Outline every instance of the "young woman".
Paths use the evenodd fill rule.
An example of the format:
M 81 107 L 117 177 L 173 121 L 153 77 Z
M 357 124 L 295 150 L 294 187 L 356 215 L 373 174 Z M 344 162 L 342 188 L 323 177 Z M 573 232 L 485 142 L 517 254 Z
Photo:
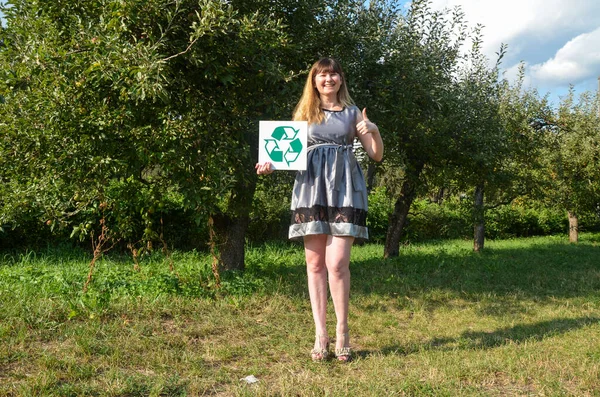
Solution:
M 309 122 L 307 169 L 297 173 L 292 196 L 292 223 L 289 229 L 289 239 L 304 240 L 309 292 L 316 332 L 315 344 L 311 354 L 313 360 L 318 361 L 327 359 L 329 355 L 329 338 L 326 326 L 327 284 L 331 293 L 337 320 L 335 346 L 335 355 L 338 360 L 345 362 L 351 359 L 348 328 L 348 315 L 350 280 L 349 262 L 351 248 L 355 239 L 368 239 L 368 232 L 366 227 L 367 193 L 363 173 L 353 153 L 353 139 L 358 138 L 369 157 L 378 162 L 383 158 L 383 143 L 377 126 L 367 118 L 366 109 L 361 112 L 353 103 L 348 91 L 341 65 L 333 58 L 323 58 L 313 65 L 307 78 L 303 93 L 293 115 L 294 120 Z M 257 174 L 270 174 L 272 170 L 270 162 L 255 166 Z

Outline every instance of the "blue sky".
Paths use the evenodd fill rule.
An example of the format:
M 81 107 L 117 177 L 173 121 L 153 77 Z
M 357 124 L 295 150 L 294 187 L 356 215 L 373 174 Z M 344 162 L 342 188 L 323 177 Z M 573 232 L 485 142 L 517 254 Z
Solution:
M 500 1 L 484 0 L 432 0 L 431 4 L 434 9 L 461 7 L 469 24 L 473 26 L 478 23 L 483 25 L 483 51 L 493 62 L 502 43 L 507 44 L 508 51 L 501 64 L 508 78 L 515 78 L 519 62 L 524 62 L 526 67 L 526 83 L 528 87 L 536 88 L 541 95 L 548 94 L 552 103 L 557 104 L 561 96 L 565 95 L 571 83 L 578 93 L 597 90 L 600 73 L 600 0 L 504 0 Z

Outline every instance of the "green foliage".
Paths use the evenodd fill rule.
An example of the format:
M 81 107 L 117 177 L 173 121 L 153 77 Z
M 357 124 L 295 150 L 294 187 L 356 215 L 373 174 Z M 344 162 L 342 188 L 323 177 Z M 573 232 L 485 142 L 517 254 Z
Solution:
M 535 207 L 513 204 L 492 209 L 487 211 L 486 216 L 486 234 L 491 238 L 504 238 L 525 237 L 539 235 L 547 235 L 564 233 L 568 228 L 568 222 L 564 211 L 550 209 L 539 206 Z
M 544 179 L 548 186 L 545 192 L 548 202 L 556 204 L 560 207 L 576 214 L 595 210 L 600 202 L 600 134 L 600 117 L 598 110 L 599 97 L 588 92 L 581 94 L 577 101 L 573 89 L 562 99 L 555 120 L 547 120 L 549 126 L 544 129 L 547 141 L 545 156 L 545 163 L 547 167 L 547 172 Z
M 295 173 L 291 172 L 277 172 L 266 177 L 259 178 L 250 215 L 251 220 L 248 232 L 248 240 L 254 243 L 262 242 L 270 240 L 287 240 L 291 214 L 290 205 L 291 192 L 294 181 Z
M 427 1 L 414 1 L 405 17 L 401 15 L 392 23 L 384 47 L 385 51 L 373 78 L 368 82 L 373 93 L 374 118 L 380 126 L 386 146 L 386 162 L 396 165 L 401 164 L 411 173 L 425 164 L 435 165 L 443 163 L 449 144 L 448 139 L 453 127 L 447 123 L 448 112 L 456 99 L 451 90 L 460 62 L 459 48 L 466 38 L 464 16 L 458 8 L 452 12 L 440 11 L 433 11 Z
M 394 201 L 385 187 L 377 187 L 371 191 L 368 197 L 368 203 L 369 207 L 367 219 L 367 225 L 369 232 L 369 240 L 375 242 L 384 242 L 387 231 L 389 217 L 393 210 Z
M 225 201 L 237 181 L 252 178 L 251 140 L 247 133 L 268 104 L 276 99 L 277 84 L 284 81 L 287 71 L 278 63 L 287 42 L 279 20 L 257 13 L 243 14 L 221 1 L 154 1 L 30 2 L 15 0 L 3 8 L 8 26 L 0 32 L 5 46 L 0 51 L 1 78 L 0 91 L 6 102 L 0 107 L 1 124 L 0 163 L 3 182 L 0 211 L 0 224 L 6 230 L 36 221 L 48 222 L 58 229 L 72 229 L 72 235 L 84 238 L 99 227 L 99 219 L 104 218 L 113 239 L 130 242 L 156 240 L 160 233 L 155 214 L 177 202 L 180 209 L 199 224 L 204 224 L 210 212 L 218 210 L 221 196 Z
M 10 0 L 0 7 L 7 20 L 0 36 L 0 247 L 39 243 L 71 237 L 87 242 L 100 233 L 102 222 L 109 227 L 111 240 L 142 250 L 162 245 L 203 249 L 208 238 L 207 221 L 211 214 L 225 215 L 221 219 L 250 218 L 248 242 L 286 238 L 292 173 L 257 179 L 254 170 L 259 119 L 288 119 L 300 94 L 308 66 L 320 56 L 337 56 L 345 67 L 352 96 L 360 107 L 368 107 L 370 117 L 379 125 L 385 144 L 385 163 L 378 167 L 378 179 L 370 196 L 369 227 L 373 241 L 383 241 L 396 198 L 404 199 L 410 219 L 405 236 L 408 240 L 463 236 L 473 218 L 466 201 L 436 205 L 419 200 L 412 209 L 410 204 L 431 189 L 450 186 L 469 192 L 476 185 L 485 189 L 488 237 L 546 234 L 564 230 L 563 209 L 576 211 L 591 229 L 596 226 L 594 214 L 600 201 L 598 97 L 585 92 L 577 101 L 572 91 L 555 113 L 535 91 L 523 89 L 524 68 L 513 85 L 501 77 L 500 62 L 506 48 L 501 46 L 495 67 L 480 52 L 483 37 L 479 26 L 469 33 L 462 9 L 434 11 L 427 0 L 413 1 L 407 10 L 400 1 L 324 0 L 320 1 L 206 0 L 145 0 L 40 1 Z M 460 49 L 470 40 L 472 50 L 465 55 Z M 534 197 L 536 205 L 524 206 L 528 197 Z
M 444 239 L 467 239 L 472 237 L 473 227 L 471 217 L 473 202 L 469 197 L 462 197 L 451 196 L 439 203 L 435 203 L 426 198 L 416 200 L 413 204 L 403 240 L 411 242 Z M 568 229 L 568 221 L 564 210 L 546 207 L 541 201 L 527 200 L 517 200 L 511 204 L 487 209 L 485 215 L 486 234 L 488 238 L 497 239 L 559 234 L 565 233 Z M 389 216 L 393 210 L 393 202 L 385 188 L 381 187 L 372 191 L 369 197 L 369 207 L 368 224 L 371 241 L 382 241 L 385 237 Z M 596 212 L 584 212 L 582 216 L 583 231 L 593 231 L 600 230 L 600 218 Z
M 425 199 L 421 199 L 414 202 L 411 212 L 412 215 L 406 228 L 405 240 L 412 241 L 423 241 L 433 239 L 456 239 L 468 237 L 472 229 L 472 224 L 470 221 L 470 208 L 466 202 L 458 200 L 446 200 L 442 204 L 432 203 Z

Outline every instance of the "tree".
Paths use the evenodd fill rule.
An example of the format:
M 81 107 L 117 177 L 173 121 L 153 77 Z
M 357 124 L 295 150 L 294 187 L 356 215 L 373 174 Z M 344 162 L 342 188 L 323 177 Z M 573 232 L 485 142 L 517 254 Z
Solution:
M 571 87 L 568 94 L 561 101 L 554 120 L 548 122 L 552 128 L 545 128 L 548 144 L 545 154 L 549 187 L 546 192 L 549 201 L 558 205 L 566 210 L 569 220 L 569 240 L 574 243 L 578 242 L 579 222 L 579 213 L 597 211 L 600 200 L 600 120 L 600 116 L 597 112 L 599 97 L 589 92 L 584 92 L 576 102 L 574 89 Z
M 219 252 L 222 269 L 243 269 L 245 235 L 257 180 L 253 168 L 256 157 L 259 119 L 289 118 L 300 93 L 304 73 L 318 57 L 338 53 L 349 62 L 351 74 L 358 70 L 360 46 L 370 41 L 363 21 L 357 30 L 354 15 L 369 23 L 369 29 L 376 31 L 381 14 L 361 0 L 298 1 L 294 0 L 235 0 L 227 2 L 216 0 L 140 0 L 48 1 L 30 2 L 14 0 L 5 8 L 9 28 L 1 33 L 8 45 L 0 57 L 6 78 L 1 88 L 6 97 L 4 135 L 9 138 L 2 149 L 8 156 L 18 150 L 27 157 L 13 164 L 3 163 L 4 180 L 12 186 L 3 197 L 0 223 L 18 224 L 21 203 L 31 209 L 34 218 L 48 220 L 56 229 L 71 229 L 82 237 L 99 232 L 101 220 L 113 240 L 123 240 L 140 249 L 161 236 L 160 225 L 169 208 L 181 207 L 199 223 L 210 221 L 214 246 Z
M 504 51 L 502 47 L 495 68 L 487 70 L 483 65 L 478 73 L 486 77 L 477 79 L 484 83 L 472 88 L 472 92 L 476 93 L 468 104 L 479 115 L 470 118 L 472 124 L 463 132 L 468 140 L 474 140 L 474 145 L 458 169 L 464 184 L 475 186 L 474 215 L 474 250 L 478 252 L 483 249 L 485 236 L 484 214 L 487 209 L 509 204 L 518 197 L 534 196 L 540 167 L 540 151 L 543 146 L 543 138 L 533 126 L 532 121 L 544 117 L 548 112 L 547 101 L 539 98 L 536 91 L 523 89 L 524 71 L 523 65 L 513 86 L 506 79 L 498 80 L 499 64 Z
M 90 1 L 82 2 L 13 0 L 3 7 L 8 27 L 1 32 L 5 47 L 0 52 L 3 77 L 0 89 L 5 102 L 0 108 L 2 143 L 0 147 L 2 179 L 11 188 L 3 190 L 0 224 L 16 224 L 24 207 L 54 227 L 71 228 L 82 236 L 100 233 L 100 222 L 108 228 L 112 240 L 122 240 L 136 245 L 159 238 L 159 219 L 164 207 L 174 200 L 193 214 L 198 222 L 247 198 L 244 187 L 252 184 L 251 173 L 235 172 L 243 167 L 250 168 L 254 160 L 248 148 L 257 146 L 245 132 L 253 128 L 250 122 L 277 98 L 273 94 L 290 73 L 279 65 L 287 40 L 281 22 L 267 14 L 241 14 L 230 4 L 216 0 Z M 224 267 L 243 267 L 243 256 L 224 259 Z
M 380 65 L 371 83 L 375 110 L 373 119 L 377 119 L 386 147 L 383 181 L 396 198 L 388 229 L 384 250 L 385 257 L 398 255 L 401 235 L 412 203 L 425 184 L 423 172 L 427 169 L 438 170 L 444 166 L 448 153 L 449 125 L 445 122 L 453 107 L 453 83 L 460 61 L 460 48 L 466 37 L 466 26 L 463 13 L 458 8 L 451 11 L 433 11 L 427 1 L 413 1 L 407 16 L 398 15 L 386 41 L 385 54 L 377 61 Z
M 458 179 L 463 187 L 474 186 L 473 211 L 474 239 L 474 250 L 477 252 L 483 249 L 485 232 L 484 217 L 485 210 L 484 203 L 484 198 L 486 186 L 499 177 L 503 162 L 507 159 L 511 149 L 510 142 L 499 116 L 499 96 L 498 77 L 499 63 L 504 53 L 504 48 L 501 49 L 495 68 L 489 69 L 487 59 L 481 52 L 481 26 L 477 26 L 474 31 L 471 50 L 464 66 L 461 70 L 457 84 L 457 99 L 461 106 L 455 108 L 451 123 L 456 129 L 454 139 L 451 140 L 455 154 L 453 160 L 456 167 Z

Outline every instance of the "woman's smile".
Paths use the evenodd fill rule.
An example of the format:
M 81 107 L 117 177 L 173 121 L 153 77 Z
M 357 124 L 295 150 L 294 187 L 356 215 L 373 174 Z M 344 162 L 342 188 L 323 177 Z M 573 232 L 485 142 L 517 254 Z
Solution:
M 340 88 L 341 78 L 339 74 L 334 72 L 323 72 L 315 75 L 315 83 L 316 87 L 320 94 L 337 94 Z

